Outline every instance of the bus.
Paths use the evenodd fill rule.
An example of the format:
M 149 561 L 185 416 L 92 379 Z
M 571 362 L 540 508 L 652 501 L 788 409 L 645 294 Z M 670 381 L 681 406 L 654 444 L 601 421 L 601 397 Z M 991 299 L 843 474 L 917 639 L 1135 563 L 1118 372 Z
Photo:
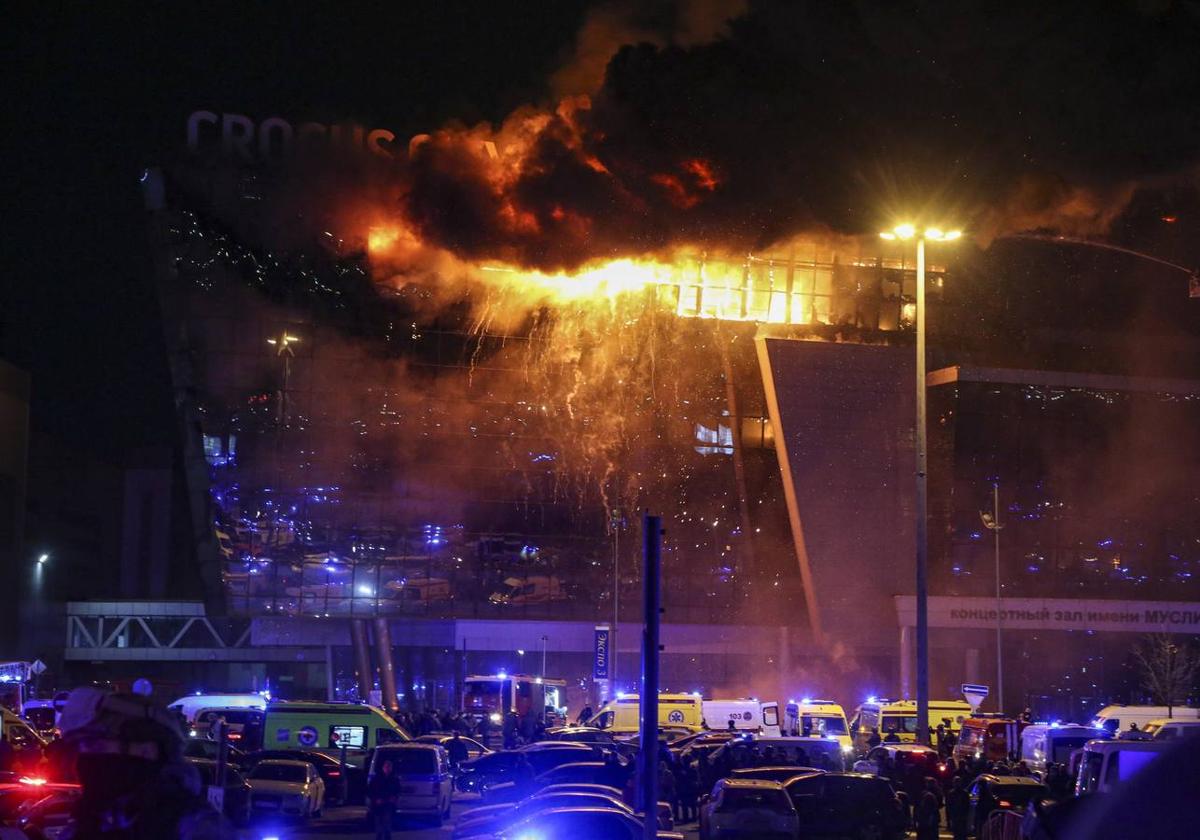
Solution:
M 369 750 L 384 744 L 409 742 L 413 739 L 383 710 L 369 705 L 339 702 L 295 701 L 272 701 L 267 705 L 263 731 L 263 748 L 268 750 L 284 748 Z
M 565 680 L 518 674 L 510 675 L 503 672 L 493 675 L 470 675 L 464 680 L 462 713 L 476 721 L 486 717 L 492 725 L 501 724 L 506 713 L 513 712 L 520 718 L 530 713 L 540 715 L 550 708 L 560 717 L 565 715 Z

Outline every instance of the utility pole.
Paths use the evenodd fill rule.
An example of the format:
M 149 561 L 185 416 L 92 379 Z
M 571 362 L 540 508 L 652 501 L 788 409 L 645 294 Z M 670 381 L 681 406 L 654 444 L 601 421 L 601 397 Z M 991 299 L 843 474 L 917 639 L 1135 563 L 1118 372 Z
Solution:
M 617 645 L 619 614 L 619 589 L 620 585 L 619 564 L 619 533 L 621 517 L 620 511 L 614 508 L 610 514 L 610 524 L 613 535 L 613 620 L 609 638 L 609 701 L 615 700 L 617 692 Z
M 640 805 L 643 815 L 643 840 L 657 840 L 658 766 L 658 702 L 661 601 L 661 518 L 646 513 L 643 523 L 644 553 L 643 577 L 644 623 L 642 646 L 642 668 L 640 692 L 640 747 L 638 758 Z
M 1000 555 L 1000 532 L 1003 527 L 1000 521 L 998 493 L 998 480 L 993 483 L 993 510 L 990 514 L 981 511 L 981 518 L 985 527 L 992 531 L 994 539 L 996 618 L 997 705 L 998 711 L 1003 712 L 1004 701 L 1003 678 L 1002 623 L 1003 624 Z

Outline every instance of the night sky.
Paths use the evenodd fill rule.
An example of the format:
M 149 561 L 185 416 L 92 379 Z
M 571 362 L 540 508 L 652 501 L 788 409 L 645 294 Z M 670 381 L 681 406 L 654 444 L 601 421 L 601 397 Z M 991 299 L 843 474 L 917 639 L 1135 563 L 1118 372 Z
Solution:
M 524 101 L 546 95 L 547 81 L 583 20 L 581 2 L 484 4 L 364 4 L 349 18 L 343 4 L 305 4 L 304 13 L 239 3 L 171 4 L 119 4 L 85 9 L 75 4 L 46 7 L 8 28 L 12 61 L 7 89 L 17 130 L 9 134 L 5 268 L 0 287 L 0 354 L 32 372 L 34 423 L 49 433 L 108 457 L 128 447 L 171 441 L 173 419 L 137 179 L 141 170 L 183 146 L 186 115 L 198 108 L 323 121 L 350 119 L 389 126 L 402 137 L 455 116 L 466 120 L 497 119 Z
M 522 103 L 550 104 L 585 32 L 623 31 L 660 45 L 626 49 L 611 66 L 587 135 L 628 185 L 639 167 L 702 153 L 730 185 L 719 200 L 686 217 L 662 202 L 660 239 L 687 224 L 691 234 L 727 230 L 742 243 L 813 223 L 853 232 L 874 224 L 894 197 L 921 182 L 929 199 L 969 181 L 970 211 L 992 230 L 1017 219 L 1044 230 L 1076 187 L 1101 202 L 1122 182 L 1141 187 L 1109 233 L 1115 240 L 1190 264 L 1200 262 L 1196 164 L 1200 124 L 1196 5 L 1172 2 L 1113 4 L 1111 14 L 1092 13 L 1093 3 L 1014 4 L 1000 13 L 936 2 L 884 13 L 885 5 L 712 3 L 591 4 L 558 0 L 552 3 L 451 3 L 272 6 L 222 3 L 45 7 L 9 21 L 7 90 L 18 129 L 7 136 L 6 267 L 0 289 L 0 353 L 33 372 L 35 422 L 42 430 L 112 457 L 130 447 L 171 440 L 172 415 L 137 177 L 142 168 L 179 153 L 187 114 L 195 110 L 386 126 L 402 138 L 457 120 L 498 122 Z M 1161 278 L 1117 260 L 1009 243 L 978 255 L 969 269 L 1026 282 L 1037 296 L 1057 277 L 1069 287 L 1083 277 L 1155 283 Z M 452 246 L 467 242 L 479 255 L 514 246 L 532 262 L 563 260 L 543 243 L 515 243 L 461 229 L 463 219 L 434 206 L 448 188 L 470 195 L 470 173 L 445 172 L 444 157 L 431 155 L 423 172 L 434 188 L 405 208 L 433 240 Z M 521 197 L 614 207 L 614 193 L 581 187 L 567 158 L 541 170 L 554 176 L 523 184 Z M 1146 323 L 1197 333 L 1196 308 L 1176 291 L 1139 304 Z M 697 8 L 716 18 L 749 5 L 751 12 L 716 40 L 693 32 Z M 1102 317 L 1119 306 L 1103 287 L 1077 308 L 1082 317 Z M 657 209 L 655 194 L 633 194 L 629 207 Z M 872 201 L 847 201 L 848 187 L 874 196 Z M 631 227 L 618 211 L 617 234 Z

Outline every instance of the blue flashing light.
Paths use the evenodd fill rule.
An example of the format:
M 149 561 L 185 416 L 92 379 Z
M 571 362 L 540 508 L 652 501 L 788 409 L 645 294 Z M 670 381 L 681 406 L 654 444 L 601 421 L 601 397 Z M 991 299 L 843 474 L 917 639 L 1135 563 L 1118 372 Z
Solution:
M 867 698 L 866 702 L 869 704 L 873 704 L 877 703 L 877 698 L 873 695 Z
M 500 671 L 497 675 L 498 680 L 499 679 L 506 679 L 508 675 L 507 675 L 506 671 Z
M 805 705 L 811 704 L 813 700 L 809 697 L 804 697 L 806 698 L 802 698 L 801 703 Z

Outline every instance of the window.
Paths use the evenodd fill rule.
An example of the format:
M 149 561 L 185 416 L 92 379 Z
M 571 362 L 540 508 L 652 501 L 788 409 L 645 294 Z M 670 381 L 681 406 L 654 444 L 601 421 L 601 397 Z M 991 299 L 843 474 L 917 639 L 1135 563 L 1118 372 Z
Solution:
M 437 773 L 436 752 L 432 749 L 407 749 L 382 750 L 377 754 L 376 767 L 382 767 L 383 762 L 391 760 L 395 774 L 400 775 L 432 775 Z
M 763 711 L 763 721 L 765 726 L 773 727 L 779 725 L 778 710 L 777 706 L 768 706 Z
M 387 744 L 404 743 L 404 738 L 397 731 L 387 728 L 378 728 L 376 731 L 376 746 L 382 746 Z
M 367 727 L 361 726 L 334 725 L 329 727 L 329 743 L 340 747 L 344 746 L 350 749 L 365 749 Z
M 250 773 L 250 779 L 304 783 L 307 779 L 310 768 L 309 765 L 263 762 L 256 766 Z

